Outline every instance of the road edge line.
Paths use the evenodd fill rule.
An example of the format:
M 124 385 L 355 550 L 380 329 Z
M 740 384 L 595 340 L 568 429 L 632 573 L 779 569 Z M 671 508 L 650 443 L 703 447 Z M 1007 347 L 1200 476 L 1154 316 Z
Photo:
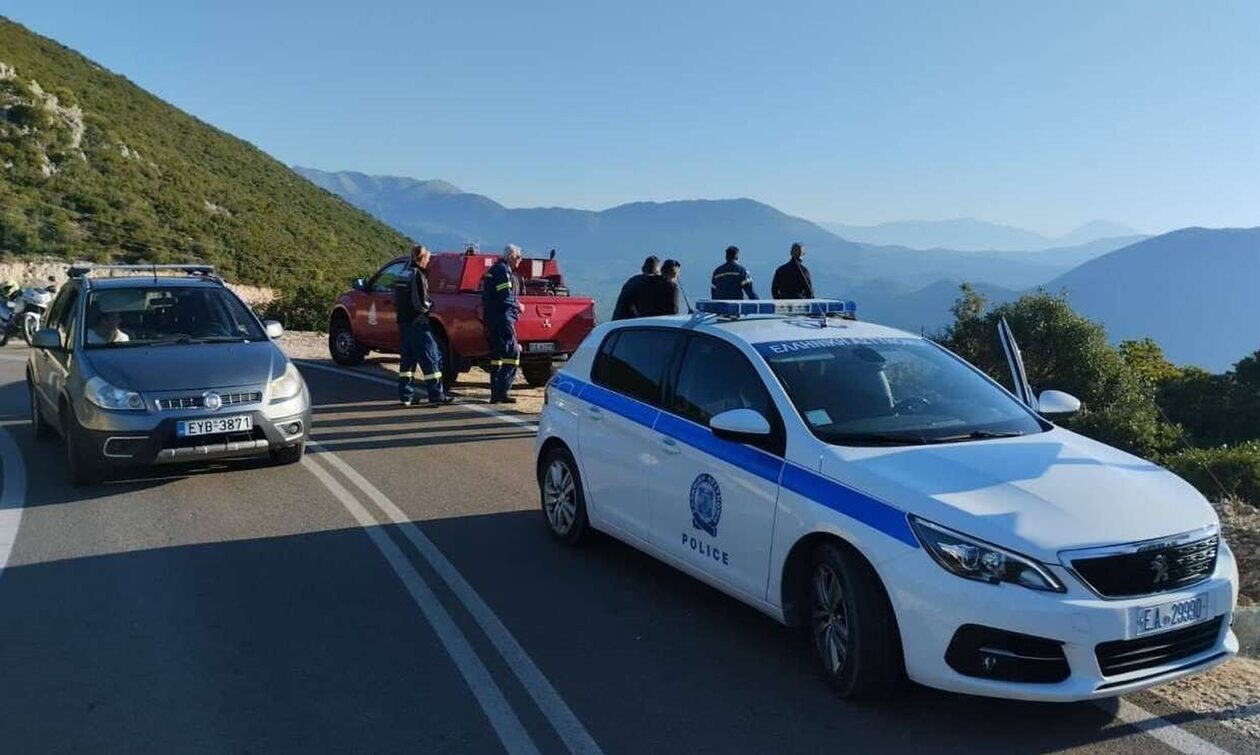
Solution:
M 327 469 L 306 455 L 301 462 L 353 516 L 392 569 L 421 611 L 478 702 L 505 749 L 514 755 L 540 755 L 539 750 L 499 686 L 467 638 L 432 590 L 401 549 L 381 528 L 381 524 Z
M 16 542 L 17 534 L 19 530 L 27 495 L 27 479 L 24 456 L 16 442 L 7 428 L 0 427 L 0 465 L 3 471 L 3 483 L 0 489 L 0 578 L 2 576 Z
M 441 551 L 397 505 L 353 467 L 327 448 L 313 441 L 309 446 L 371 499 L 402 532 L 436 573 L 440 576 L 481 628 L 571 752 L 583 755 L 602 755 L 602 750 L 563 698 L 497 615 Z
M 1231 755 L 1228 751 L 1204 739 L 1126 699 L 1119 697 L 1115 699 L 1118 704 L 1114 713 L 1116 719 L 1184 755 Z M 1109 708 L 1107 701 L 1100 701 L 1096 704 L 1105 709 Z
M 356 378 L 390 387 L 396 387 L 397 382 L 381 376 L 371 375 L 349 368 L 336 367 L 306 359 L 292 359 L 301 367 L 308 367 L 333 374 Z M 495 418 L 506 423 L 525 428 L 536 432 L 538 428 L 537 423 L 512 415 L 501 412 L 482 404 L 456 402 L 450 407 L 465 408 Z

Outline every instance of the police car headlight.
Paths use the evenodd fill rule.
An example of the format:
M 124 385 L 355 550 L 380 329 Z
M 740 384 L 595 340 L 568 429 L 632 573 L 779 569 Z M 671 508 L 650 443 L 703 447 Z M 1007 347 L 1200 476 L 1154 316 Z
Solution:
M 142 411 L 146 408 L 144 400 L 139 393 L 122 389 L 112 385 L 100 377 L 93 377 L 85 385 L 85 397 L 92 403 L 101 408 L 109 410 Z
M 945 569 L 961 577 L 995 584 L 1006 582 L 1041 591 L 1065 592 L 1064 586 L 1043 566 L 1032 559 L 973 538 L 925 520 L 911 516 L 910 521 L 917 537 L 934 560 Z
M 281 401 L 290 399 L 296 396 L 302 391 L 303 381 L 299 372 L 293 363 L 289 361 L 283 374 L 269 383 L 268 388 L 268 396 L 271 401 Z

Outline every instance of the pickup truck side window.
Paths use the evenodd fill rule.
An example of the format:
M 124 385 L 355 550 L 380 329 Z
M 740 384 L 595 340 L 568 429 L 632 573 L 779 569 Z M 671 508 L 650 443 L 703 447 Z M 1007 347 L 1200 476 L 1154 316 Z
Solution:
M 666 372 L 673 361 L 674 352 L 682 339 L 680 332 L 668 330 L 627 328 L 613 333 L 601 348 L 591 377 L 595 383 L 608 389 L 655 406 L 662 406 L 662 387 Z
M 407 273 L 407 262 L 399 262 L 392 263 L 381 270 L 371 284 L 371 291 L 378 293 L 388 293 L 392 292 L 394 285 L 401 279 L 405 278 Z

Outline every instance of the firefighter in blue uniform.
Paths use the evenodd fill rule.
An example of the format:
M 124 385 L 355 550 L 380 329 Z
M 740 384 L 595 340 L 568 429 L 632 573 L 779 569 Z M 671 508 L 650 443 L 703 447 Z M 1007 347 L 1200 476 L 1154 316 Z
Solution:
M 443 390 L 441 353 L 433 334 L 429 315 L 433 306 L 429 295 L 428 268 L 432 253 L 422 245 L 413 247 L 410 277 L 399 281 L 394 288 L 395 310 L 400 331 L 401 350 L 398 386 L 400 402 L 403 406 L 411 406 L 414 401 L 414 381 L 417 376 L 425 384 L 429 407 L 450 404 L 454 400 Z M 421 374 L 416 375 L 417 365 Z
M 520 348 L 515 335 L 516 322 L 523 307 L 517 299 L 515 270 L 522 257 L 521 249 L 514 244 L 507 244 L 501 257 L 483 277 L 482 295 L 484 318 L 488 333 L 490 350 L 490 371 L 491 393 L 490 403 L 516 403 L 516 399 L 509 395 L 520 361 Z
M 715 269 L 712 276 L 711 291 L 711 298 L 721 300 L 757 299 L 757 296 L 753 288 L 751 277 L 746 269 L 738 263 L 739 249 L 735 246 L 730 246 L 725 250 L 726 262 Z

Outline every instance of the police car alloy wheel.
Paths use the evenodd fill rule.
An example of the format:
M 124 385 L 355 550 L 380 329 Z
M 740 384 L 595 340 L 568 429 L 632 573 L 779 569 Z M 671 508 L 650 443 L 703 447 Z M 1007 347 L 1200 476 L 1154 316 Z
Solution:
M 825 679 L 841 696 L 861 700 L 877 700 L 889 698 L 901 685 L 904 674 L 898 629 L 886 594 L 875 573 L 860 555 L 842 545 L 824 544 L 816 549 L 811 560 L 808 586 L 809 621 L 807 625 L 816 661 Z
M 573 458 L 566 450 L 557 448 L 551 451 L 546 458 L 540 482 L 542 510 L 550 532 L 557 540 L 570 545 L 578 544 L 585 535 L 588 525 L 586 509 L 579 476 Z

